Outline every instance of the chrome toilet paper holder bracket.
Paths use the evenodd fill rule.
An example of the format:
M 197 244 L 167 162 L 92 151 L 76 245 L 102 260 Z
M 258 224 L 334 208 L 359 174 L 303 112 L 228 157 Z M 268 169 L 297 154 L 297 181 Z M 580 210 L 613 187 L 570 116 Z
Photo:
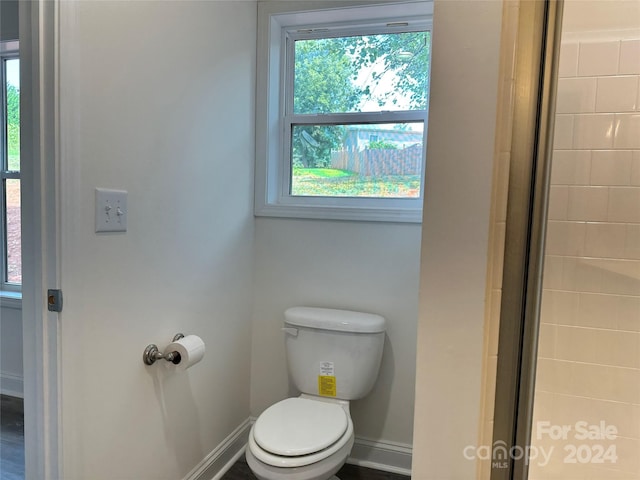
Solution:
M 145 349 L 143 353 L 143 361 L 145 365 L 153 365 L 156 361 L 160 359 L 164 359 L 175 364 L 180 363 L 181 358 L 179 353 L 174 351 L 172 352 L 160 352 L 156 344 L 149 344 Z M 172 342 L 174 342 L 184 338 L 184 334 L 178 332 L 173 338 Z

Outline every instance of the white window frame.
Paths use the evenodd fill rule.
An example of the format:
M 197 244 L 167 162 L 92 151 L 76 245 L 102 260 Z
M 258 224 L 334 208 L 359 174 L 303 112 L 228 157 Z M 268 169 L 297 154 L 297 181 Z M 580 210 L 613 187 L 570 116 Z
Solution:
M 22 285 L 6 281 L 5 278 L 8 266 L 6 263 L 7 253 L 6 219 L 5 190 L 5 181 L 9 179 L 15 179 L 20 180 L 20 172 L 8 171 L 8 150 L 6 134 L 7 103 L 5 96 L 5 87 L 6 83 L 4 61 L 6 60 L 19 58 L 19 45 L 17 41 L 5 41 L 0 43 L 0 62 L 2 62 L 2 68 L 0 68 L 0 80 L 2 87 L 0 95 L 0 100 L 2 108 L 2 117 L 0 121 L 0 230 L 0 295 L 8 298 L 12 298 L 21 292 Z
M 297 125 L 303 116 L 306 122 L 314 124 L 359 123 L 398 123 L 408 121 L 424 121 L 423 146 L 426 153 L 427 111 L 369 113 L 349 113 L 326 115 L 287 115 L 291 110 L 284 92 L 291 91 L 292 74 L 287 75 L 286 58 L 287 38 L 319 38 L 314 28 L 329 32 L 323 36 L 359 35 L 372 34 L 392 23 L 409 23 L 409 30 L 417 31 L 432 30 L 433 3 L 429 1 L 416 1 L 365 5 L 345 6 L 344 2 L 334 3 L 322 9 L 310 10 L 308 2 L 259 2 L 256 119 L 255 215 L 260 216 L 418 223 L 422 221 L 422 207 L 425 184 L 425 157 L 423 161 L 420 196 L 416 198 L 320 197 L 290 195 L 291 164 L 289 147 L 292 119 Z M 312 30 L 305 33 L 297 30 Z

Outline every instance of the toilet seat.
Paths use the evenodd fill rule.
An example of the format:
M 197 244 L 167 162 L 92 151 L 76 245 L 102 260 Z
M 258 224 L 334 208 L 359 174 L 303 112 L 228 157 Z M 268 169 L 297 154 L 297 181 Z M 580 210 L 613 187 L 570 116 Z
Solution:
M 329 457 L 346 445 L 353 437 L 353 422 L 341 405 L 301 398 L 289 398 L 275 404 L 265 411 L 258 419 L 250 431 L 248 447 L 256 459 L 268 465 L 283 468 L 301 467 L 313 464 Z
M 342 407 L 337 404 L 315 401 L 303 398 L 288 398 L 273 405 L 260 415 L 255 424 L 254 433 L 254 439 L 261 448 L 272 454 L 291 457 L 313 454 L 332 445 L 343 436 L 348 426 L 348 416 Z

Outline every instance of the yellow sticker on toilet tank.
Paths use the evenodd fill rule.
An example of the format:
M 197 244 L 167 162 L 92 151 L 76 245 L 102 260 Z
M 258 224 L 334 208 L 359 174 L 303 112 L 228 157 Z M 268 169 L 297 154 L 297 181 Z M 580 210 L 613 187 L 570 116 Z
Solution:
M 324 396 L 336 397 L 336 376 L 328 376 L 318 375 L 318 389 L 319 395 Z

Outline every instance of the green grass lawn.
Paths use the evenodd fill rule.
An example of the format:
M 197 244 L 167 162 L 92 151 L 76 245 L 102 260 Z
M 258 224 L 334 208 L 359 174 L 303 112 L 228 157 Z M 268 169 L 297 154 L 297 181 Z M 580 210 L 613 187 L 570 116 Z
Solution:
M 15 154 L 12 154 L 12 152 L 9 152 L 8 159 L 8 167 L 10 171 L 19 171 L 20 169 L 20 157 L 19 153 Z
M 20 134 L 19 125 L 13 124 L 8 124 L 7 129 L 8 135 L 7 139 L 8 149 L 8 167 L 10 171 L 20 171 Z
M 327 168 L 294 168 L 292 180 L 292 195 L 297 196 L 359 197 L 390 198 L 418 198 L 420 191 L 420 179 L 419 175 L 401 176 L 363 177 L 352 172 Z

